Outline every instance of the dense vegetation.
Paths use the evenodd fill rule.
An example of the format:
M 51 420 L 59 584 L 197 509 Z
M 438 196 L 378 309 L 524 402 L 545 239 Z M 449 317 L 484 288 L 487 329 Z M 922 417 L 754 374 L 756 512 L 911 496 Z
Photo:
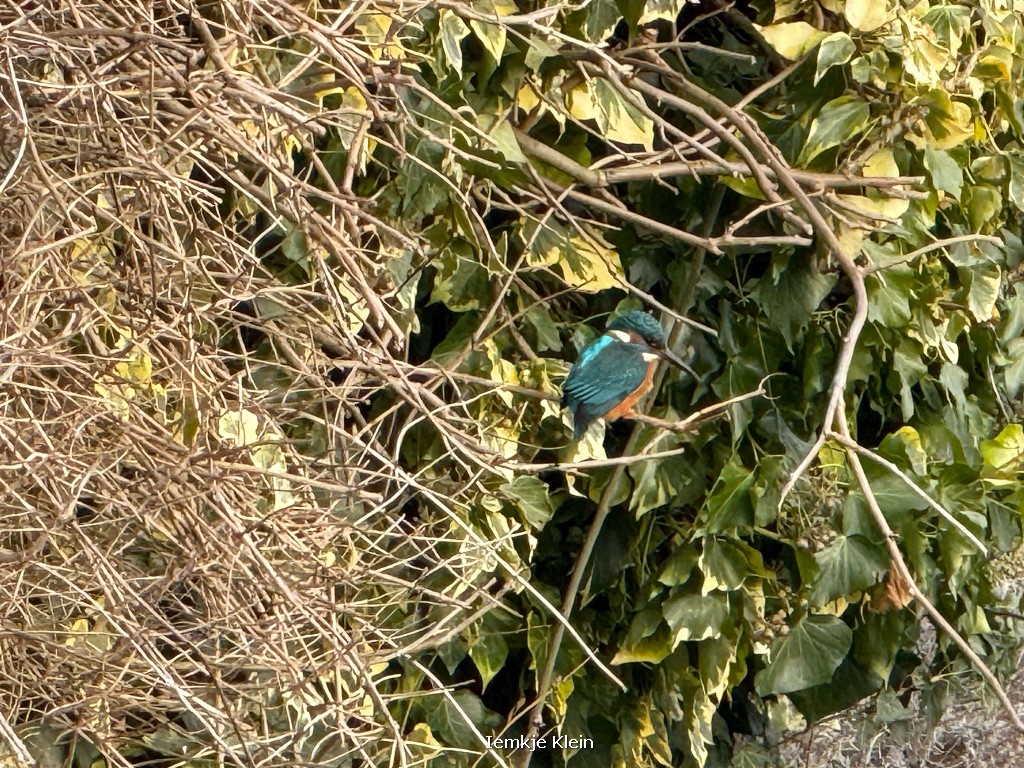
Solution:
M 982 686 L 1012 671 L 1021 632 L 1019 594 L 998 588 L 1022 536 L 1024 260 L 1024 18 L 1003 0 L 972 2 L 590 0 L 486 0 L 156 4 L 119 1 L 1 11 L 0 288 L 0 514 L 0 725 L 13 765 L 301 765 L 766 766 L 784 733 L 875 696 L 877 726 L 913 715 L 935 721 L 951 691 Z M 699 376 L 661 369 L 644 419 L 597 427 L 577 443 L 558 404 L 559 384 L 582 347 L 618 312 L 651 309 Z M 548 748 L 514 754 L 486 738 L 547 736 Z M 938 647 L 924 655 L 916 644 L 922 620 L 938 626 Z M 583 749 L 550 745 L 555 734 L 594 740 Z

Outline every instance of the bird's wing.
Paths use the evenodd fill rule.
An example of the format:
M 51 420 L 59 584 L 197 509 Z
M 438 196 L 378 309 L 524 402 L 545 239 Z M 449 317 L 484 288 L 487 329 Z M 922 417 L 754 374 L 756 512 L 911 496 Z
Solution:
M 609 338 L 607 343 L 601 344 L 603 337 L 585 350 L 571 370 L 563 386 L 563 404 L 574 409 L 582 405 L 597 418 L 625 398 L 643 384 L 647 374 L 648 363 L 642 355 L 649 350 L 644 345 L 623 343 Z

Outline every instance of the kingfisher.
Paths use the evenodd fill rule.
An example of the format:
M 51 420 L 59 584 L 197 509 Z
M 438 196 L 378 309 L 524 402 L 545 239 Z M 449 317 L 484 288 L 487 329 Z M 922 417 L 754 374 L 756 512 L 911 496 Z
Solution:
M 604 333 L 583 348 L 576 362 L 571 368 L 562 388 L 561 406 L 569 408 L 573 415 L 574 437 L 578 440 L 585 434 L 591 424 L 602 417 L 609 421 L 634 415 L 634 406 L 652 387 L 654 374 L 659 360 L 666 359 L 697 377 L 687 364 L 668 349 L 665 336 L 657 320 L 651 314 L 641 311 L 630 311 L 618 317 L 608 324 Z

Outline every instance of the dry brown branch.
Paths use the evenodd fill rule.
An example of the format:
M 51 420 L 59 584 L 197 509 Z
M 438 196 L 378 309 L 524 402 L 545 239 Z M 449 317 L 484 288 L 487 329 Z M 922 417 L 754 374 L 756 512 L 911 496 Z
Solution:
M 543 144 L 517 128 L 515 137 L 524 151 L 568 175 L 583 185 L 598 188 L 626 182 L 669 178 L 676 176 L 751 176 L 750 170 L 745 164 L 700 160 L 689 162 L 664 162 L 654 157 L 649 163 L 630 167 L 617 167 L 606 169 L 586 168 L 555 149 Z M 822 173 L 793 169 L 791 176 L 809 190 L 870 188 L 884 189 L 891 198 L 914 199 L 927 197 L 927 191 L 912 189 L 924 183 L 924 177 L 861 177 L 850 174 Z M 776 179 L 773 169 L 766 169 L 766 178 Z
M 631 416 L 633 420 L 668 432 L 687 433 L 710 421 L 723 416 L 728 408 L 738 403 L 764 396 L 766 392 L 763 385 L 756 390 L 712 405 L 702 409 L 679 421 L 669 421 L 638 413 Z M 508 466 L 518 471 L 533 472 L 552 470 L 571 472 L 580 472 L 589 469 L 612 466 L 630 465 L 646 461 L 673 457 L 684 452 L 686 448 L 679 448 L 660 452 L 645 451 L 638 454 L 626 455 L 617 458 L 595 459 L 578 462 L 537 464 L 509 462 Z M 653 442 L 647 448 L 657 444 Z
M 410 330 L 398 321 L 375 237 L 416 252 L 418 246 L 352 192 L 357 150 L 334 183 L 319 187 L 295 167 L 291 152 L 303 152 L 316 167 L 318 141 L 330 131 L 352 131 L 351 142 L 403 147 L 394 86 L 399 82 L 346 36 L 349 8 L 327 25 L 286 4 L 171 6 L 85 3 L 5 10 L 0 49 L 0 208 L 0 382 L 0 560 L 0 646 L 0 740 L 19 761 L 61 733 L 94 745 L 112 765 L 130 765 L 120 752 L 126 734 L 163 737 L 181 760 L 204 752 L 234 766 L 307 761 L 313 744 L 328 759 L 348 755 L 369 764 L 412 764 L 417 761 L 397 720 L 386 663 L 430 647 L 502 604 L 495 573 L 522 590 L 521 565 L 507 558 L 515 531 L 491 541 L 447 515 L 475 499 L 495 455 L 478 424 L 427 386 L 438 380 L 477 387 L 477 382 L 396 361 Z M 401 507 L 426 485 L 396 468 L 393 458 L 401 423 L 409 415 L 435 428 L 450 450 L 456 483 L 430 489 L 428 503 L 447 511 L 407 517 Z M 266 266 L 266 237 L 288 232 L 300 227 L 310 248 L 308 279 L 288 284 Z M 379 90 L 360 113 L 323 108 L 306 78 L 314 71 L 363 94 L 374 76 Z M 266 71 L 258 54 L 294 37 L 310 44 L 289 70 Z M 344 357 L 368 362 L 330 383 L 331 359 L 319 346 L 313 327 Z M 388 388 L 398 395 L 395 411 L 371 416 L 365 402 Z M 267 231 L 246 241 L 237 228 L 260 217 Z M 423 695 L 449 696 L 440 680 L 427 678 Z M 402 604 L 419 606 L 414 617 L 395 612 Z

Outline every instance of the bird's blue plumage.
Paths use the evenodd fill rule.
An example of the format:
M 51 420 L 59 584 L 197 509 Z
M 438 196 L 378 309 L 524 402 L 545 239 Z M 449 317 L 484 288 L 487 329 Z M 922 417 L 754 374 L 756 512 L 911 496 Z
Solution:
M 616 342 L 615 338 L 607 334 L 602 335 L 584 347 L 580 354 L 574 367 L 580 367 L 584 366 L 590 361 L 594 359 L 601 350 Z
M 643 385 L 647 375 L 649 363 L 644 357 L 644 353 L 651 350 L 647 345 L 621 341 L 610 335 L 604 334 L 586 346 L 564 382 L 561 403 L 572 411 L 574 418 L 574 433 L 577 440 L 583 436 L 592 422 L 602 417 L 621 403 Z

